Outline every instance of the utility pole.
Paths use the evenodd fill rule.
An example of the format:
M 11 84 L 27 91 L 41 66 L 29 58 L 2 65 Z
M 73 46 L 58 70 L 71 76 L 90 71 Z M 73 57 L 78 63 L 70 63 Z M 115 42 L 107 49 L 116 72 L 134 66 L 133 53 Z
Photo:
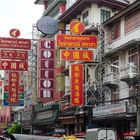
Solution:
M 137 100 L 136 98 L 137 102 L 136 101 L 137 104 L 137 118 L 136 116 L 137 122 L 137 127 L 136 132 L 137 136 L 140 136 L 140 90 L 139 89 L 140 85 L 137 81 L 138 85 L 137 90 L 138 88 L 137 93 Z M 138 79 L 138 81 L 139 81 L 139 80 Z

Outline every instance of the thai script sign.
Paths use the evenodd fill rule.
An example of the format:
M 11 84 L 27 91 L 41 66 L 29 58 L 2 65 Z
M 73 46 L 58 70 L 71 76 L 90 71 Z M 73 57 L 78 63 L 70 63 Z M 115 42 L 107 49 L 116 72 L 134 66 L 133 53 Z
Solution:
M 8 38 L 0 37 L 0 48 L 4 48 L 17 49 L 27 49 L 27 50 L 31 49 L 31 40 L 30 39 L 26 39 L 12 38 Z
M 110 115 L 120 113 L 125 113 L 126 111 L 126 104 L 125 103 L 121 103 L 119 104 L 115 104 L 99 107 L 93 108 L 93 117 L 96 117 Z
M 83 87 L 83 65 L 81 64 L 71 64 L 71 105 L 74 106 L 80 106 L 84 104 L 84 100 Z
M 60 53 L 61 56 L 60 57 L 61 60 L 74 61 L 80 61 L 78 60 L 83 61 L 93 61 L 93 51 L 89 50 L 61 50 Z
M 97 37 L 92 35 L 72 35 L 62 34 L 58 34 L 56 37 L 56 43 L 57 47 L 72 48 L 97 48 Z

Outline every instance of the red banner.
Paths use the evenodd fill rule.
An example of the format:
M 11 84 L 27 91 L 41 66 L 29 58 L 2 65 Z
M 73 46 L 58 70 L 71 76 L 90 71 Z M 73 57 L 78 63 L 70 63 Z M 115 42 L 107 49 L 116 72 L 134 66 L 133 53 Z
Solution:
M 19 80 L 19 73 L 17 72 L 10 72 L 9 77 L 10 81 L 9 82 L 9 103 L 12 104 L 18 104 L 18 99 L 19 101 L 18 94 Z
M 9 61 L 7 60 L 3 61 L 5 60 L 0 60 L 0 70 L 14 70 L 23 71 L 27 71 L 28 69 L 28 63 L 26 60 L 25 62 L 19 61 Z
M 28 52 L 27 51 L 13 50 L 0 50 L 0 58 L 5 59 L 17 59 L 24 60 L 28 60 Z
M 93 35 L 71 35 L 63 34 L 59 34 L 55 37 L 57 37 L 56 39 L 56 43 L 57 47 L 73 48 L 97 48 L 97 37 Z
M 93 61 L 93 51 L 89 50 L 61 50 L 61 54 L 60 52 L 61 57 L 60 55 L 61 60 L 74 61 L 79 61 L 77 60 L 84 61 Z
M 81 64 L 72 64 L 71 67 L 71 105 L 74 106 L 80 106 L 84 104 L 84 100 L 83 87 L 83 65 Z
M 24 49 L 28 50 L 31 49 L 31 39 L 27 39 L 13 38 L 8 38 L 0 37 L 0 48 L 4 48 L 17 49 Z

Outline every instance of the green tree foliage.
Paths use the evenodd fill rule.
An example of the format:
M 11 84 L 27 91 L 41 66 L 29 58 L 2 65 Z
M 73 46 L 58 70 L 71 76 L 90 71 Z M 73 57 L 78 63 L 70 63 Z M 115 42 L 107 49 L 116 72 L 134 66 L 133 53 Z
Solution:
M 14 122 L 11 127 L 7 129 L 8 133 L 11 134 L 16 133 L 20 133 L 21 131 L 21 125 L 15 122 Z

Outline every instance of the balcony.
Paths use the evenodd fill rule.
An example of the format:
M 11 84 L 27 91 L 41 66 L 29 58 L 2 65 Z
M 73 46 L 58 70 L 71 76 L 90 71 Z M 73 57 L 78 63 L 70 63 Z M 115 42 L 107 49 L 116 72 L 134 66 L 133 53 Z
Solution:
M 136 78 L 137 75 L 138 77 L 138 70 L 136 64 L 135 66 L 133 62 L 129 63 L 126 67 L 120 69 L 120 79 L 127 82 L 131 80 L 132 79 Z
M 119 77 L 117 73 L 110 72 L 110 73 L 105 74 L 104 79 L 103 80 L 105 85 L 110 86 L 114 86 L 112 85 L 117 86 L 119 81 Z
M 49 5 L 47 9 L 46 8 L 43 14 L 45 16 L 51 13 L 52 9 L 54 11 L 56 11 L 60 8 L 55 8 L 59 6 L 59 4 L 64 3 L 66 3 L 66 0 L 55 0 L 54 2 Z M 57 11 L 57 13 L 58 13 L 58 12 Z
M 127 113 L 129 114 L 136 113 L 137 109 L 137 106 L 135 105 L 131 105 L 127 107 Z

